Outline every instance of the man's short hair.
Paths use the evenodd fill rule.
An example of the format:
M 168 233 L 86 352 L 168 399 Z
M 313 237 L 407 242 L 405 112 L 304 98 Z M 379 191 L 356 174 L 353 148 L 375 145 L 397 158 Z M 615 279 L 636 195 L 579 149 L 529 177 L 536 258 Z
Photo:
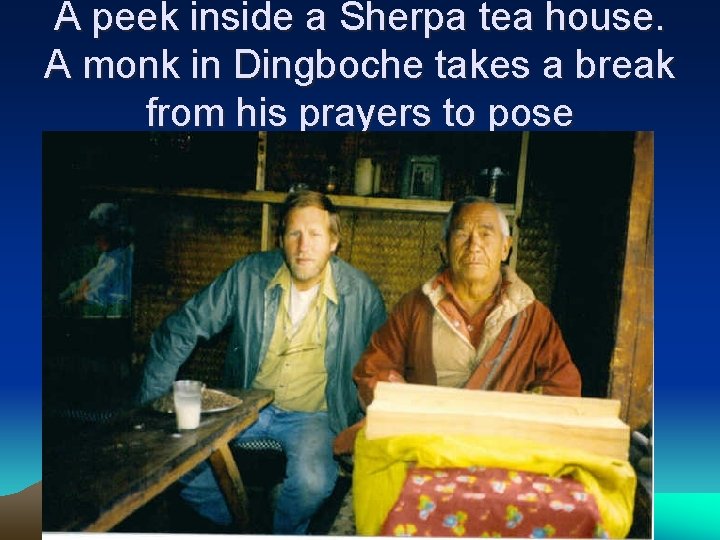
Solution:
M 330 232 L 338 242 L 338 249 L 341 236 L 341 223 L 337 208 L 328 196 L 318 192 L 307 190 L 301 190 L 289 193 L 281 208 L 278 222 L 277 235 L 279 239 L 284 235 L 287 222 L 287 217 L 291 210 L 296 208 L 311 207 L 315 207 L 329 212 L 329 224 Z
M 504 212 L 496 202 L 481 196 L 470 195 L 462 198 L 454 202 L 448 214 L 445 219 L 443 226 L 443 238 L 446 243 L 449 239 L 450 231 L 454 219 L 464 207 L 472 204 L 483 203 L 488 204 L 494 207 L 498 214 L 502 234 L 505 238 L 510 236 L 510 229 L 508 220 Z

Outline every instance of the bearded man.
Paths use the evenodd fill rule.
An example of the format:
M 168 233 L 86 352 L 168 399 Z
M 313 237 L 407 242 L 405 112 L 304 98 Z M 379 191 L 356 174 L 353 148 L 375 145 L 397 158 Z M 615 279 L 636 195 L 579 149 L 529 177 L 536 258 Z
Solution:
M 152 336 L 138 400 L 144 404 L 168 392 L 179 368 L 190 355 L 200 337 L 209 338 L 229 326 L 231 334 L 225 362 L 225 386 L 274 390 L 274 403 L 260 411 L 258 421 L 236 438 L 237 442 L 271 439 L 279 443 L 287 457 L 286 476 L 275 504 L 273 532 L 277 534 L 303 534 L 312 516 L 333 490 L 339 469 L 332 452 L 335 435 L 363 417 L 351 372 L 375 330 L 385 321 L 386 313 L 381 293 L 366 275 L 335 256 L 340 242 L 340 221 L 336 208 L 327 196 L 309 191 L 290 192 L 280 211 L 278 233 L 280 249 L 250 255 L 237 262 L 165 320 Z M 180 494 L 201 515 L 219 525 L 230 525 L 231 515 L 207 461 L 179 480 L 184 486 Z

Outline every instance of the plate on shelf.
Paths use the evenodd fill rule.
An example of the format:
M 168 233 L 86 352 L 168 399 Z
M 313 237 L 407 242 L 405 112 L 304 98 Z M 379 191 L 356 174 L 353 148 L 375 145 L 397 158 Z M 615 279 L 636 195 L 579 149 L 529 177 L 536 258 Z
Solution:
M 220 412 L 230 410 L 236 407 L 242 403 L 242 399 L 218 390 L 213 389 L 203 388 L 202 392 L 201 413 L 209 413 Z M 172 391 L 152 402 L 151 407 L 155 410 L 163 413 L 174 414 L 175 411 Z

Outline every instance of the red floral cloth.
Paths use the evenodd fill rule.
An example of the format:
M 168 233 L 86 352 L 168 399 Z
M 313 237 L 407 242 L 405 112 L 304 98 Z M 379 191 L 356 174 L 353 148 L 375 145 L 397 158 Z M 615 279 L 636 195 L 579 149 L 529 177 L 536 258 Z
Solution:
M 497 468 L 470 467 L 437 469 L 425 468 L 410 468 L 402 491 L 395 505 L 388 515 L 381 534 L 387 536 L 441 536 L 558 538 L 606 538 L 595 499 L 580 483 L 570 478 L 554 478 L 542 475 Z

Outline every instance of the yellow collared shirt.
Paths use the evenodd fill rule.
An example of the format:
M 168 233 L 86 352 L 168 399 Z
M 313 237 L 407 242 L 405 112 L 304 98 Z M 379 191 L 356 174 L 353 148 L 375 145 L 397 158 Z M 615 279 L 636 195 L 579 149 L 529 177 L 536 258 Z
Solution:
M 284 410 L 304 412 L 314 412 L 327 410 L 325 391 L 327 376 L 325 361 L 325 346 L 327 334 L 327 301 L 338 303 L 337 294 L 330 265 L 327 265 L 316 297 L 302 321 L 293 334 L 290 316 L 290 302 L 292 279 L 289 269 L 283 264 L 267 287 L 280 286 L 283 291 L 268 352 L 262 362 L 257 376 L 253 384 L 253 388 L 274 390 L 275 394 L 274 405 Z

